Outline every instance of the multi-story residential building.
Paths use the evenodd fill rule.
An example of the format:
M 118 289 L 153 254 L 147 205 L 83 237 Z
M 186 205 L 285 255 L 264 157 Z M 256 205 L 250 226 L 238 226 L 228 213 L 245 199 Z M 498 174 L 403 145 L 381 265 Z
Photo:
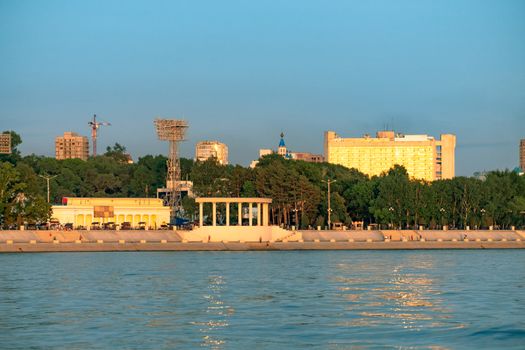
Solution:
M 61 160 L 65 159 L 78 158 L 83 160 L 87 160 L 89 156 L 89 142 L 87 136 L 82 136 L 76 133 L 72 132 L 65 132 L 63 136 L 56 137 L 55 142 L 55 149 L 56 159 Z
M 522 171 L 525 171 L 525 139 L 521 139 L 520 144 L 520 167 Z
M 295 160 L 300 160 L 308 162 L 316 163 L 320 163 L 324 162 L 324 158 L 323 156 L 319 154 L 315 154 L 307 152 L 291 152 L 291 158 Z
M 228 148 L 226 144 L 216 141 L 201 141 L 196 144 L 195 151 L 195 161 L 204 161 L 212 157 L 215 157 L 221 165 L 228 165 Z
M 11 134 L 6 132 L 7 133 L 4 133 L 0 134 L 0 154 L 11 154 Z
M 325 160 L 330 163 L 339 164 L 350 168 L 354 168 L 370 176 L 379 175 L 396 165 L 404 166 L 411 177 L 429 181 L 454 178 L 455 172 L 455 150 L 456 138 L 454 134 L 442 134 L 440 141 L 431 136 L 425 135 L 408 135 L 396 134 L 392 131 L 379 131 L 375 138 L 367 135 L 361 138 L 342 138 L 333 131 L 326 131 L 324 139 L 324 148 Z

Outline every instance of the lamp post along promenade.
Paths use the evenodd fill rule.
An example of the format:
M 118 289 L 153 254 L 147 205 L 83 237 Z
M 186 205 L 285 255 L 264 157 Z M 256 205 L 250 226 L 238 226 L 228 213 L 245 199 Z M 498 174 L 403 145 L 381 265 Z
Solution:
M 47 184 L 47 203 L 50 203 L 50 180 L 58 176 L 59 175 L 49 176 L 40 175 L 38 176 L 46 180 Z
M 330 179 L 326 180 L 321 180 L 326 183 L 327 183 L 327 217 L 328 229 L 331 229 L 331 210 L 332 212 L 331 205 L 331 192 L 330 188 L 331 184 L 337 182 L 337 180 L 333 180 Z

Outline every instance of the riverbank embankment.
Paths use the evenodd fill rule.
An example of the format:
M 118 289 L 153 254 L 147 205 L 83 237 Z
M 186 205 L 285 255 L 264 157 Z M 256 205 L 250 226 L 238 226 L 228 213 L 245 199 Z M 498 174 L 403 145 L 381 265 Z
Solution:
M 114 251 L 239 251 L 262 250 L 367 250 L 440 249 L 525 249 L 525 231 L 473 230 L 464 231 L 456 230 L 404 230 L 348 231 L 290 231 L 290 235 L 278 241 L 260 242 L 246 242 L 242 240 L 230 241 L 187 241 L 183 231 L 111 231 L 107 230 L 85 231 L 25 231 L 0 231 L 0 252 L 73 252 Z

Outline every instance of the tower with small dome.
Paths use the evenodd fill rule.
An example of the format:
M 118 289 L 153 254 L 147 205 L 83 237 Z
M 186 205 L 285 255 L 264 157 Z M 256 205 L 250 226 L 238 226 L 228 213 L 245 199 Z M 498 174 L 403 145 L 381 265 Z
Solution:
M 302 161 L 319 163 L 324 161 L 323 155 L 314 154 L 307 152 L 293 152 L 289 151 L 286 145 L 284 138 L 284 132 L 280 132 L 280 140 L 278 145 L 277 152 L 271 149 L 259 149 L 259 158 L 263 157 L 267 155 L 276 154 L 286 159 L 295 160 L 302 160 Z M 258 164 L 258 160 L 251 161 L 250 167 L 253 168 Z
M 281 131 L 280 138 L 281 136 L 280 140 L 277 153 L 282 156 L 286 158 L 288 154 L 284 139 L 284 133 L 282 132 Z

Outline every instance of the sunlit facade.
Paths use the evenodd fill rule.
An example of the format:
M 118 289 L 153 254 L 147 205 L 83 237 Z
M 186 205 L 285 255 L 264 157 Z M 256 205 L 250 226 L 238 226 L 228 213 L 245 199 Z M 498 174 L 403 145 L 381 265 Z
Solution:
M 324 148 L 325 160 L 330 163 L 342 165 L 349 168 L 354 168 L 370 176 L 380 175 L 397 164 L 405 167 L 412 178 L 421 179 L 429 181 L 453 178 L 455 173 L 455 149 L 456 139 L 455 135 L 447 134 L 441 135 L 441 141 L 427 135 L 406 135 L 396 134 L 392 131 L 384 131 L 378 132 L 375 138 L 367 135 L 361 138 L 342 138 L 333 131 L 325 131 Z
M 196 144 L 195 151 L 195 161 L 204 161 L 212 157 L 215 157 L 220 165 L 228 165 L 228 148 L 226 144 L 216 141 L 201 141 Z
M 102 223 L 107 223 L 111 222 L 119 225 L 126 221 L 133 227 L 138 227 L 140 223 L 146 227 L 157 228 L 170 222 L 170 208 L 163 205 L 163 200 L 155 198 L 73 198 L 69 197 L 64 199 L 63 205 L 56 205 L 52 206 L 52 219 L 58 221 L 62 224 L 71 223 L 76 227 L 81 226 L 88 227 L 95 222 Z
M 55 149 L 56 159 L 60 160 L 67 159 L 76 158 L 84 160 L 87 160 L 89 155 L 89 142 L 87 136 L 82 136 L 76 133 L 72 132 L 65 132 L 63 136 L 59 136 L 55 138 Z

